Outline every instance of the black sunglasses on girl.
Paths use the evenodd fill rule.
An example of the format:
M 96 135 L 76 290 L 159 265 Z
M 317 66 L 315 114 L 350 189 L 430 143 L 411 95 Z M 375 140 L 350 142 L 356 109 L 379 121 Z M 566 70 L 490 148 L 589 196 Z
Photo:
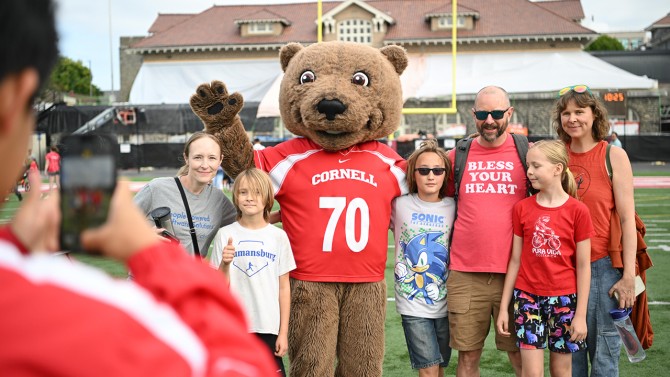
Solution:
M 434 175 L 438 176 L 444 174 L 446 170 L 446 168 L 427 168 L 421 167 L 423 168 L 416 168 L 415 171 L 418 171 L 420 175 L 425 176 L 430 175 L 428 174 L 432 171 Z

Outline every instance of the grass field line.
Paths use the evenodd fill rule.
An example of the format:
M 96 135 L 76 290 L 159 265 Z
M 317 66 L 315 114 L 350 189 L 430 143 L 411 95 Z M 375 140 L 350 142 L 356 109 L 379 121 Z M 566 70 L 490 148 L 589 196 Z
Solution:
M 654 305 L 661 306 L 670 305 L 670 302 L 662 301 L 649 301 L 648 304 L 650 305 Z M 387 297 L 387 302 L 394 302 L 397 300 L 393 297 Z

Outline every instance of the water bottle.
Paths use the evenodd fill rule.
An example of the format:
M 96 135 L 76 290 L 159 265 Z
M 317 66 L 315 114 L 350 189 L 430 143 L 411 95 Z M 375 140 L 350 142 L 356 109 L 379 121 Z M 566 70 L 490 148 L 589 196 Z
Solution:
M 613 318 L 614 324 L 618 331 L 627 354 L 629 361 L 633 363 L 641 361 L 647 356 L 636 334 L 630 318 L 631 308 L 626 309 L 614 309 L 610 310 L 610 314 Z
M 169 207 L 158 207 L 150 212 L 150 215 L 154 222 L 157 228 L 162 228 L 174 236 L 175 234 L 172 223 L 171 218 L 171 211 Z

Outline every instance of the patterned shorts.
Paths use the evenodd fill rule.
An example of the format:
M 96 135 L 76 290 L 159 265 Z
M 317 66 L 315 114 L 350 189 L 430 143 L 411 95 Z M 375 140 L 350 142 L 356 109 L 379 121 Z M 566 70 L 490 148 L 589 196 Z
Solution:
M 577 352 L 586 348 L 585 341 L 572 342 L 569 340 L 571 336 L 569 329 L 574 316 L 577 302 L 577 294 L 558 296 L 539 296 L 514 288 L 514 307 L 515 327 L 519 349 L 547 349 L 547 339 L 550 351 L 561 353 L 568 353 Z

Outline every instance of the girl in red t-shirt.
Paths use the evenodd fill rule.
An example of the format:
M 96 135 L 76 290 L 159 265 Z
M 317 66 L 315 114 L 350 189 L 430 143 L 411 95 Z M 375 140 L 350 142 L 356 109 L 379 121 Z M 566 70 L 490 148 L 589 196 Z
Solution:
M 521 354 L 523 374 L 540 375 L 544 370 L 544 349 L 548 347 L 551 352 L 550 367 L 552 376 L 571 376 L 572 353 L 586 348 L 585 340 L 587 335 L 586 316 L 590 284 L 590 238 L 595 234 L 588 208 L 575 198 L 577 187 L 573 176 L 568 167 L 568 154 L 563 142 L 543 140 L 534 144 L 527 154 L 528 171 L 527 176 L 538 193 L 517 203 L 513 212 L 514 237 L 512 251 L 505 280 L 498 319 L 496 325 L 501 335 L 510 336 L 508 325 L 510 300 L 514 303 L 515 330 Z

